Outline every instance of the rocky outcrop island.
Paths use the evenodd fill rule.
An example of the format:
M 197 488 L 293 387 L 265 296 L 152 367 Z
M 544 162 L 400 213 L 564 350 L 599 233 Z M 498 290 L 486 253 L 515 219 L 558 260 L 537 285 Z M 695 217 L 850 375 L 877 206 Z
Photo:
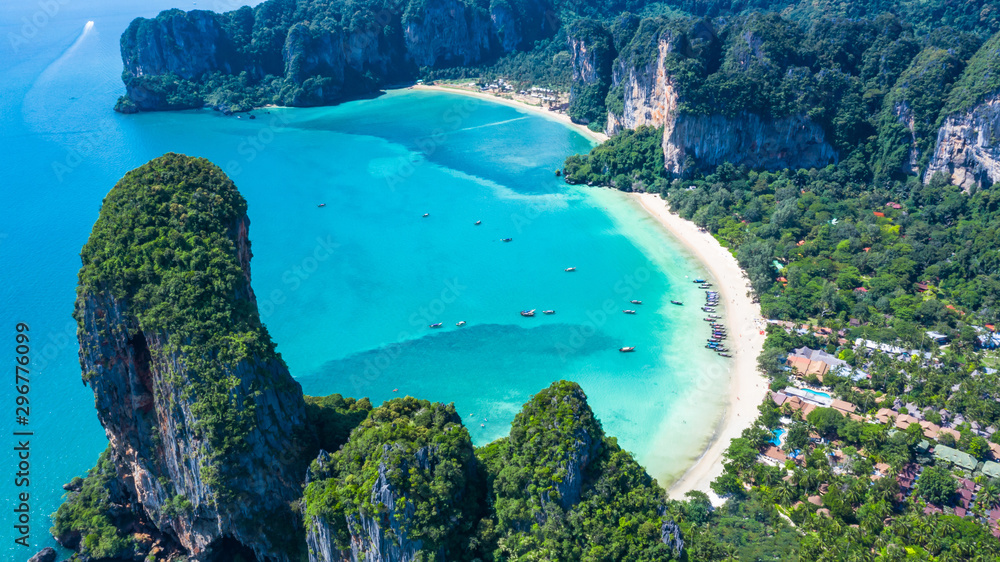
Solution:
M 561 380 L 536 394 L 513 421 L 510 436 L 476 449 L 453 406 L 406 396 L 373 408 L 367 399 L 303 396 L 260 319 L 251 282 L 248 207 L 229 177 L 206 159 L 168 153 L 126 174 L 106 197 L 91 235 L 83 249 L 76 306 L 83 382 L 94 391 L 96 410 L 110 444 L 86 477 L 67 484 L 67 498 L 54 517 L 53 535 L 81 560 L 304 561 L 526 560 L 542 551 L 549 560 L 668 560 L 682 557 L 685 548 L 675 502 L 601 427 L 578 384 Z

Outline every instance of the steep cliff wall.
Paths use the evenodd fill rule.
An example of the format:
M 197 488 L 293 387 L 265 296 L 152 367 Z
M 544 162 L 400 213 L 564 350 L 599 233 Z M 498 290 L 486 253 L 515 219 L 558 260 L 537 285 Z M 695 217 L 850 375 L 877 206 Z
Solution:
M 326 104 L 374 91 L 386 84 L 416 77 L 419 67 L 470 66 L 520 48 L 531 48 L 535 40 L 550 36 L 560 25 L 546 0 L 496 1 L 488 5 L 460 0 L 430 0 L 426 2 L 359 2 L 348 7 L 338 4 L 291 3 L 271 0 L 260 5 L 222 14 L 205 11 L 168 10 L 151 19 L 136 18 L 122 36 L 121 46 L 126 93 L 116 109 L 126 112 L 197 107 L 207 104 L 244 109 L 277 100 L 295 106 Z M 243 71 L 247 79 L 234 80 Z
M 951 173 L 953 183 L 967 189 L 975 185 L 988 186 L 1000 180 L 1000 32 L 982 45 L 968 61 L 962 74 L 951 89 L 947 101 L 941 111 L 943 122 L 937 133 L 933 154 L 924 177 L 925 183 L 937 172 Z
M 250 280 L 250 249 L 245 202 L 222 171 L 204 160 L 169 154 L 128 173 L 108 195 L 84 252 L 75 315 L 79 323 L 80 359 L 85 381 L 94 390 L 96 411 L 110 441 L 110 456 L 136 515 L 173 540 L 195 560 L 207 560 L 222 551 L 245 551 L 258 559 L 291 560 L 303 549 L 288 505 L 299 496 L 304 468 L 299 434 L 306 417 L 300 386 L 291 378 L 259 320 Z
M 589 20 L 578 20 L 567 28 L 567 39 L 571 57 L 572 77 L 569 104 L 567 112 L 574 122 L 585 124 L 593 123 L 599 129 L 604 126 L 606 110 L 605 102 L 610 86 L 610 73 L 615 54 L 613 38 L 600 22 Z
M 970 56 L 958 49 L 930 46 L 923 49 L 913 60 L 886 95 L 881 113 L 876 122 L 878 134 L 877 143 L 879 154 L 874 160 L 873 169 L 876 181 L 883 181 L 890 178 L 901 179 L 907 175 L 918 174 L 922 168 L 926 168 L 938 132 L 937 123 L 942 104 L 947 97 L 952 84 L 961 72 L 965 64 L 963 56 Z
M 805 116 L 799 115 L 776 119 L 764 118 L 748 112 L 731 119 L 720 115 L 702 115 L 681 113 L 665 125 L 663 144 L 666 168 L 672 173 L 680 174 L 685 171 L 687 157 L 691 157 L 697 165 L 710 168 L 726 162 L 755 168 L 768 169 L 824 167 L 837 161 L 837 154 L 831 145 L 826 142 L 823 129 Z
M 967 189 L 973 186 L 989 186 L 1000 181 L 1000 92 L 988 97 L 970 110 L 948 117 L 939 130 L 934 152 L 924 178 L 927 182 L 936 172 L 943 172 L 951 175 L 953 183 Z
M 678 105 L 678 96 L 673 79 L 666 68 L 666 57 L 676 49 L 676 38 L 670 33 L 662 35 L 656 45 L 656 57 L 641 67 L 636 67 L 637 61 L 633 58 L 619 60 L 614 69 L 613 86 L 622 98 L 622 110 L 608 112 L 606 133 L 613 136 L 624 129 L 634 129 L 642 125 L 661 127 L 676 117 Z
M 614 91 L 621 92 L 623 109 L 619 112 L 609 110 L 607 132 L 612 135 L 624 129 L 633 129 L 645 125 L 664 128 L 663 146 L 665 167 L 673 174 L 683 174 L 692 157 L 696 165 L 710 167 L 726 162 L 755 168 L 776 169 L 787 167 L 823 167 L 837 160 L 836 150 L 826 141 L 824 131 L 818 124 L 801 115 L 775 119 L 746 112 L 731 118 L 718 114 L 698 114 L 684 111 L 675 81 L 667 66 L 667 58 L 678 47 L 674 36 L 665 35 L 657 42 L 657 55 L 643 67 L 635 67 L 627 60 L 620 60 L 614 71 Z
M 792 56 L 773 46 L 794 41 L 784 37 L 776 40 L 768 34 L 781 27 L 751 17 L 744 25 L 727 29 L 728 39 L 722 41 L 708 22 L 675 20 L 655 21 L 643 20 L 626 46 L 621 49 L 613 66 L 612 85 L 607 101 L 608 110 L 606 132 L 611 135 L 642 126 L 664 127 L 663 147 L 665 167 L 672 174 L 683 174 L 690 164 L 710 168 L 727 161 L 756 168 L 823 167 L 838 159 L 820 124 L 807 118 L 803 112 L 774 117 L 744 99 L 745 106 L 732 102 L 737 93 L 720 94 L 721 87 L 746 82 L 748 88 L 754 84 L 746 78 L 793 65 Z
M 136 76 L 165 74 L 170 73 L 188 81 L 208 72 L 238 73 L 245 69 L 231 37 L 223 28 L 219 16 L 213 12 L 201 10 L 186 12 L 176 9 L 163 12 L 155 19 L 136 19 L 121 36 L 121 47 L 125 72 Z
M 405 24 L 404 35 L 406 45 L 407 57 L 418 66 L 430 67 L 435 66 L 468 65 L 481 60 L 488 56 L 493 49 L 491 43 L 498 42 L 493 27 L 493 21 L 489 12 L 476 6 L 450 0 L 430 0 L 424 4 L 419 16 L 410 18 Z

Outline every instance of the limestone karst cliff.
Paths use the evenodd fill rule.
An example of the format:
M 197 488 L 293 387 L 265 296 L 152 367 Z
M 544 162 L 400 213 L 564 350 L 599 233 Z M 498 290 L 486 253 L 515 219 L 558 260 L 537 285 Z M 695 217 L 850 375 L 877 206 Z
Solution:
M 322 3 L 299 3 L 271 0 L 252 8 L 246 7 L 222 14 L 201 10 L 166 10 L 154 18 L 136 18 L 122 35 L 121 46 L 126 92 L 115 108 L 123 112 L 174 109 L 209 105 L 224 109 L 247 109 L 267 102 L 303 106 L 329 104 L 375 91 L 387 84 L 413 79 L 421 67 L 463 66 L 476 64 L 520 48 L 530 48 L 533 41 L 552 35 L 560 24 L 547 0 L 495 1 L 488 5 L 460 0 L 436 0 L 395 3 L 378 0 L 353 4 L 350 11 Z
M 588 404 L 586 395 L 577 383 L 557 381 L 531 398 L 512 423 L 510 436 L 485 446 L 480 454 L 492 479 L 490 503 L 494 506 L 498 526 L 506 530 L 504 541 L 508 544 L 533 544 L 555 539 L 551 529 L 566 529 L 565 546 L 583 554 L 581 559 L 589 559 L 588 554 L 608 554 L 599 543 L 626 541 L 627 532 L 622 524 L 608 536 L 602 534 L 609 531 L 589 526 L 584 514 L 602 510 L 608 520 L 654 526 L 659 530 L 656 541 L 642 541 L 614 554 L 612 558 L 624 560 L 670 560 L 681 557 L 684 546 L 680 531 L 667 511 L 666 495 L 615 440 L 606 436 Z M 626 506 L 611 500 L 627 488 L 635 502 Z
M 934 174 L 941 172 L 951 175 L 952 183 L 968 189 L 974 186 L 989 186 L 1000 181 L 1000 34 L 996 34 L 984 44 L 969 61 L 964 71 L 952 88 L 946 104 L 942 111 L 942 119 L 930 161 L 924 176 L 924 182 L 929 181 Z
M 663 128 L 664 167 L 673 175 L 681 175 L 693 166 L 708 170 L 724 162 L 764 169 L 778 169 L 788 167 L 821 167 L 836 161 L 839 155 L 828 140 L 822 125 L 800 111 L 783 114 L 759 111 L 751 106 L 732 111 L 731 100 L 723 99 L 725 107 L 708 103 L 690 103 L 702 93 L 695 86 L 706 77 L 697 77 L 697 72 L 706 73 L 711 68 L 722 65 L 720 72 L 738 78 L 757 67 L 777 66 L 762 32 L 756 32 L 751 20 L 745 33 L 732 32 L 722 52 L 722 41 L 709 22 L 682 20 L 643 20 L 627 42 L 619 48 L 611 70 L 609 94 L 600 107 L 606 107 L 606 133 L 612 135 L 642 126 Z M 584 89 L 600 82 L 600 77 L 589 71 L 586 43 L 571 36 L 571 46 L 574 53 L 574 88 Z M 596 32 L 589 37 L 601 37 Z
M 83 249 L 75 316 L 79 324 L 80 360 L 84 380 L 94 391 L 96 410 L 110 443 L 109 456 L 134 517 L 167 538 L 192 560 L 208 560 L 222 551 L 247 551 L 260 560 L 294 560 L 304 546 L 289 505 L 300 496 L 303 473 L 301 432 L 306 416 L 301 389 L 289 374 L 259 318 L 250 279 L 250 247 L 245 202 L 222 171 L 205 160 L 170 153 L 128 173 L 106 197 L 88 244 Z
M 617 560 L 671 560 L 682 555 L 684 544 L 680 529 L 668 512 L 665 493 L 614 440 L 605 436 L 578 384 L 560 380 L 531 398 L 512 424 L 511 435 L 474 452 L 467 432 L 452 405 L 433 404 L 407 397 L 382 404 L 354 431 L 346 445 L 335 453 L 321 452 L 310 468 L 304 503 L 310 562 L 410 562 L 423 559 L 449 560 L 500 557 L 507 559 L 516 552 L 526 555 L 543 545 L 560 545 L 547 553 L 550 560 L 576 560 L 601 555 Z M 622 521 L 656 530 L 637 538 Z M 613 530 L 588 518 L 590 513 L 602 512 L 602 520 L 615 522 Z M 627 493 L 629 502 L 617 501 Z
M 512 424 L 511 436 L 476 450 L 454 406 L 410 398 L 391 400 L 373 409 L 369 401 L 339 396 L 304 397 L 260 321 L 251 282 L 248 207 L 230 179 L 207 160 L 168 153 L 128 173 L 109 193 L 82 254 L 76 305 L 83 381 L 90 387 L 110 445 L 86 477 L 67 484 L 67 498 L 53 519 L 53 536 L 86 559 L 114 562 L 188 559 L 193 562 L 378 561 L 497 559 L 513 544 L 527 554 L 543 543 L 562 545 L 549 558 L 566 562 L 615 550 L 612 559 L 646 561 L 675 559 L 683 550 L 676 505 L 667 502 L 665 492 L 601 427 L 578 384 L 560 380 L 531 399 Z M 648 531 L 638 536 L 630 529 L 638 524 Z
M 331 454 L 322 451 L 310 467 L 305 499 L 307 538 L 310 562 L 354 561 L 408 562 L 426 557 L 441 560 L 461 559 L 470 548 L 469 539 L 478 520 L 485 512 L 484 487 L 469 435 L 453 405 L 435 404 L 408 397 L 387 402 L 375 410 L 353 433 L 346 446 Z
M 984 100 L 969 110 L 947 117 L 938 131 L 935 149 L 924 177 L 928 181 L 935 173 L 942 172 L 950 175 L 953 183 L 967 189 L 976 186 L 990 186 L 1000 181 L 1000 91 Z
M 600 23 L 592 20 L 578 20 L 567 28 L 567 39 L 570 53 L 573 79 L 567 113 L 574 122 L 585 124 L 593 123 L 599 127 L 603 125 L 605 118 L 605 101 L 610 85 L 610 72 L 615 53 L 612 36 Z

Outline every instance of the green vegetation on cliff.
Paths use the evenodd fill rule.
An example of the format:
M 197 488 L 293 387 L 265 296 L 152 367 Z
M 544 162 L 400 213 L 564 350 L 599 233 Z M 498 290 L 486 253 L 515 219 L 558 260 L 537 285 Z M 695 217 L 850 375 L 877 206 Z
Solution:
M 594 416 L 579 385 L 566 381 L 559 381 L 535 395 L 515 418 L 509 437 L 495 442 L 478 451 L 489 476 L 494 519 L 487 526 L 487 543 L 495 540 L 497 545 L 492 560 L 618 560 L 641 561 L 670 560 L 681 554 L 684 543 L 669 511 L 678 507 L 668 504 L 665 493 L 614 439 L 605 436 L 599 422 Z
M 668 178 L 664 165 L 662 143 L 663 129 L 646 126 L 641 126 L 636 129 L 626 130 L 593 149 L 589 155 L 576 155 L 568 157 L 565 164 L 565 177 L 567 182 L 575 184 L 581 183 L 611 186 L 623 191 L 662 191 L 668 184 Z
M 146 338 L 168 337 L 163 349 L 153 348 L 152 362 L 159 362 L 190 402 L 190 409 L 197 421 L 194 430 L 209 443 L 203 474 L 209 482 L 223 483 L 214 463 L 246 448 L 244 438 L 256 426 L 254 403 L 236 400 L 234 390 L 243 383 L 231 370 L 242 361 L 282 364 L 265 327 L 261 322 L 240 257 L 249 260 L 249 241 L 243 249 L 236 246 L 247 225 L 246 203 L 231 180 L 217 167 L 204 159 L 168 154 L 130 172 L 107 194 L 88 242 L 82 250 L 76 316 L 82 326 L 86 300 L 101 294 L 126 304 Z M 177 354 L 183 372 L 175 372 L 168 358 L 157 354 Z M 290 384 L 292 379 L 276 377 L 270 384 Z
M 1000 89 L 1000 32 L 985 43 L 979 51 L 969 60 L 965 71 L 955 85 L 941 113 L 945 116 L 966 111 L 983 100 L 986 96 L 996 94 Z
M 74 480 L 70 485 L 78 489 L 66 493 L 66 500 L 53 515 L 53 525 L 49 532 L 64 544 L 78 543 L 80 554 L 96 559 L 127 557 L 133 555 L 135 544 L 131 537 L 124 534 L 120 529 L 128 526 L 132 515 L 122 507 L 113 505 L 111 499 L 111 490 L 117 488 L 115 467 L 110 458 L 108 449 L 100 455 L 96 466 L 88 471 L 86 478 Z
M 482 502 L 481 489 L 471 440 L 453 406 L 408 397 L 389 401 L 371 411 L 367 418 L 354 430 L 343 448 L 314 462 L 310 470 L 313 478 L 304 494 L 306 527 L 320 524 L 329 526 L 336 550 L 350 549 L 352 534 L 360 533 L 363 519 L 373 519 L 382 531 L 390 534 L 401 533 L 407 541 L 423 543 L 420 550 L 430 557 L 442 552 L 449 559 L 465 559 Z
M 320 397 L 305 396 L 307 423 L 308 431 L 315 444 L 316 449 L 310 457 L 314 458 L 319 449 L 330 451 L 336 451 L 347 441 L 352 430 L 358 426 L 368 415 L 372 409 L 371 402 L 366 398 L 359 400 L 350 397 L 345 398 L 338 394 L 333 394 L 328 396 Z
M 980 50 L 982 29 L 964 29 L 942 26 L 921 29 L 891 13 L 848 20 L 829 14 L 803 21 L 765 10 L 712 21 L 678 17 L 661 17 L 640 19 L 627 14 L 604 25 L 604 35 L 597 28 L 578 34 L 600 48 L 607 42 L 604 36 L 614 37 L 613 84 L 602 106 L 583 98 L 573 102 L 607 110 L 619 129 L 630 121 L 671 123 L 668 106 L 676 95 L 676 115 L 707 116 L 735 121 L 756 115 L 766 131 L 768 124 L 788 117 L 803 118 L 822 127 L 823 138 L 842 159 L 861 159 L 868 163 L 876 181 L 892 181 L 926 168 L 940 122 L 951 112 L 969 107 L 1000 88 L 999 38 L 992 39 Z M 706 140 L 682 139 L 690 160 L 683 169 L 692 171 L 701 155 L 712 153 L 711 134 Z M 754 143 L 780 143 L 780 135 L 794 138 L 796 131 L 779 122 L 771 136 L 757 137 Z M 601 83 L 599 78 L 578 79 L 573 84 L 574 92 L 586 92 L 584 85 Z M 712 130 L 726 131 L 722 120 L 716 120 Z
M 574 83 L 570 102 L 567 113 L 575 122 L 589 124 L 593 130 L 603 130 L 606 124 L 607 114 L 604 103 L 611 84 L 611 68 L 614 57 L 613 39 L 604 26 L 594 20 L 582 19 L 571 24 L 566 31 L 567 35 L 581 46 L 576 55 L 580 60 L 576 65 L 577 72 L 582 73 L 581 79 Z

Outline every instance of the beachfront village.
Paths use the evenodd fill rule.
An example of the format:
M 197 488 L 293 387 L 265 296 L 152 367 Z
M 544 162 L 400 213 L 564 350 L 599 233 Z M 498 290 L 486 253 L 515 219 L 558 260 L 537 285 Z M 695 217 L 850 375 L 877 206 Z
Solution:
M 973 326 L 972 342 L 952 342 L 946 334 L 930 331 L 925 334 L 930 344 L 927 350 L 908 349 L 849 335 L 864 330 L 858 323 L 839 329 L 771 320 L 761 366 L 771 378 L 770 392 L 759 408 L 759 417 L 726 451 L 723 475 L 712 484 L 713 491 L 723 497 L 752 492 L 773 503 L 784 518 L 804 532 L 842 534 L 848 540 L 860 533 L 876 536 L 895 519 L 905 519 L 905 532 L 930 533 L 919 525 L 954 525 L 957 533 L 965 526 L 986 526 L 995 537 L 1000 537 L 1000 433 L 993 423 L 999 400 L 995 368 L 971 366 L 952 346 L 972 343 L 974 354 L 988 354 L 997 342 L 994 326 Z M 947 514 L 955 518 L 926 518 L 927 514 Z
M 505 99 L 545 109 L 551 112 L 559 114 L 565 114 L 569 106 L 569 92 L 559 91 L 552 88 L 535 85 L 520 84 L 512 80 L 502 77 L 488 79 L 482 78 L 471 80 L 445 80 L 431 81 L 426 83 L 421 79 L 418 84 L 466 91 Z

